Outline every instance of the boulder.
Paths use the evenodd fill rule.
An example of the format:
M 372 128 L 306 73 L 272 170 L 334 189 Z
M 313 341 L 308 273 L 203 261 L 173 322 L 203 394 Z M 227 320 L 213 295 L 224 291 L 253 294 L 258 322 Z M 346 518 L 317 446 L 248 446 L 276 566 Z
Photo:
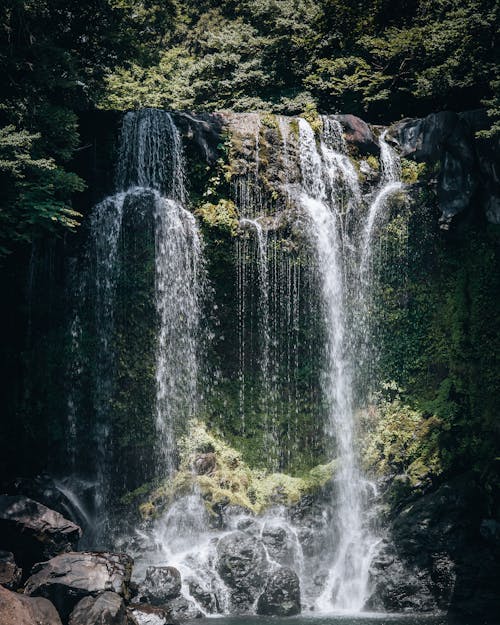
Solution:
M 16 565 L 13 554 L 7 551 L 0 551 L 0 585 L 12 590 L 16 590 L 21 584 L 22 570 Z
M 76 606 L 72 612 L 69 619 L 69 625 L 135 625 L 133 618 L 127 611 L 123 598 L 119 595 L 113 592 L 106 591 L 96 597 L 88 596 L 83 598 Z
M 129 585 L 133 561 L 129 556 L 122 554 L 99 552 L 73 552 L 59 555 L 46 562 L 36 565 L 25 585 L 25 594 L 32 596 L 42 596 L 51 600 L 58 610 L 63 619 L 68 617 L 78 601 L 87 596 L 96 596 L 105 591 L 111 591 L 129 599 Z
M 199 580 L 189 579 L 188 582 L 189 591 L 191 595 L 205 611 L 211 614 L 219 612 L 220 610 L 216 594 L 210 588 L 203 584 Z
M 176 568 L 167 566 L 168 567 L 147 567 L 146 574 L 144 581 L 139 586 L 136 599 L 142 602 L 158 606 L 164 605 L 166 602 L 179 596 L 181 591 L 181 577 L 180 573 Z
M 232 603 L 236 612 L 243 612 L 248 610 L 258 596 L 267 576 L 269 565 L 263 545 L 253 537 L 239 531 L 235 531 L 223 537 L 217 545 L 217 569 L 220 576 L 230 589 Z
M 334 115 L 333 118 L 337 120 L 342 126 L 344 131 L 344 135 L 347 142 L 354 145 L 361 154 L 368 154 L 379 155 L 379 149 L 378 142 L 368 124 L 358 117 L 350 114 L 344 114 L 342 115 Z
M 81 536 L 81 528 L 58 513 L 35 501 L 21 495 L 0 495 L 0 548 L 13 552 L 17 562 L 25 571 L 29 570 L 34 563 L 49 559 L 58 554 L 73 550 Z
M 194 459 L 193 466 L 194 470 L 197 475 L 211 475 L 215 471 L 217 464 L 216 456 L 215 453 L 203 453 L 205 454 L 200 454 Z
M 55 480 L 46 473 L 30 478 L 17 477 L 5 485 L 5 494 L 16 495 L 23 495 L 32 499 L 59 513 L 79 526 L 84 527 L 90 522 L 85 510 L 85 504 L 89 504 L 92 497 L 88 483 L 71 478 L 59 481 Z M 74 495 L 78 491 L 78 498 Z
M 372 594 L 366 606 L 368 610 L 378 611 L 395 612 L 411 611 L 420 613 L 438 610 L 437 602 L 432 592 L 432 582 L 429 571 L 415 563 L 404 561 L 398 556 L 390 542 L 385 542 L 381 547 L 378 554 L 371 564 L 371 582 Z
M 301 608 L 300 585 L 298 577 L 294 571 L 288 568 L 283 567 L 271 573 L 264 588 L 263 592 L 260 596 L 257 603 L 257 614 L 275 616 L 292 616 L 300 613 Z
M 62 625 L 60 618 L 53 604 L 46 599 L 38 597 L 34 598 L 28 597 L 8 590 L 0 586 L 0 625 Z
M 143 605 L 135 606 L 129 609 L 129 613 L 138 625 L 176 625 L 179 623 L 170 614 L 168 610 L 164 608 L 142 604 Z
M 203 617 L 203 615 L 194 603 L 183 596 L 180 596 L 170 601 L 165 606 L 171 618 L 175 621 L 181 621 L 190 620 Z
M 484 534 L 483 518 L 486 507 L 476 480 L 470 475 L 463 475 L 443 484 L 436 490 L 406 504 L 396 515 L 390 528 L 390 537 L 382 545 L 372 564 L 370 574 L 374 591 L 366 608 L 393 611 L 409 610 L 416 611 L 431 611 L 438 609 L 469 616 L 472 620 L 485 619 L 498 612 L 498 580 L 500 576 L 500 566 L 495 550 Z
M 493 139 L 478 139 L 476 135 L 477 131 L 487 128 L 489 123 L 485 112 L 481 110 L 458 114 L 450 111 L 435 113 L 421 119 L 407 119 L 397 123 L 391 129 L 391 133 L 399 144 L 402 156 L 421 162 L 439 164 L 439 172 L 437 178 L 437 199 L 442 212 L 441 225 L 446 228 L 454 216 L 476 205 L 481 206 L 488 220 L 493 223 L 500 223 L 500 181 L 496 165 L 500 156 L 500 141 Z
M 284 527 L 266 523 L 262 532 L 262 541 L 266 548 L 270 558 L 282 565 L 288 566 L 293 565 L 294 561 L 295 550 L 293 536 Z

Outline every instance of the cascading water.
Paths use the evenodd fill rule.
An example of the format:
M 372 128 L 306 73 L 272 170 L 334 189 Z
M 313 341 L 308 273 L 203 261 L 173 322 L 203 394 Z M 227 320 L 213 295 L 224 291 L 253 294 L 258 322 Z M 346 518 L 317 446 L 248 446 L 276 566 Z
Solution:
M 106 198 L 94 208 L 90 221 L 89 275 L 86 279 L 93 294 L 95 320 L 94 325 L 97 336 L 93 380 L 94 425 L 96 485 L 95 509 L 97 521 L 96 540 L 109 539 L 107 520 L 110 492 L 113 419 L 112 414 L 118 356 L 115 333 L 118 281 L 124 278 L 122 265 L 124 257 L 123 241 L 129 234 L 130 220 L 143 219 L 139 228 L 151 232 L 155 271 L 152 318 L 157 317 L 155 372 L 156 397 L 155 402 L 157 476 L 163 477 L 172 473 L 175 467 L 176 449 L 176 429 L 181 429 L 184 421 L 194 416 L 197 398 L 199 321 L 203 271 L 201 238 L 193 215 L 184 208 L 185 194 L 184 158 L 181 139 L 169 112 L 153 109 L 146 109 L 124 115 L 121 132 L 116 173 L 116 194 Z M 70 434 L 75 428 L 75 403 L 71 394 L 68 401 L 68 419 Z M 79 313 L 76 309 L 71 330 L 72 343 L 80 340 Z
M 268 233 L 262 226 L 257 219 L 242 218 L 239 225 L 243 228 L 249 228 L 256 234 L 257 252 L 258 293 L 259 331 L 260 337 L 259 361 L 262 383 L 261 409 L 265 417 L 264 425 L 266 433 L 266 455 L 269 460 L 269 469 L 278 469 L 277 462 L 276 424 L 272 414 L 269 414 L 269 399 L 273 403 L 275 392 L 272 383 L 270 367 L 271 332 L 270 322 L 269 287 Z
M 299 198 L 307 217 L 311 243 L 315 251 L 318 271 L 321 278 L 324 319 L 327 332 L 326 358 L 323 386 L 328 408 L 327 433 L 329 439 L 335 442 L 338 464 L 336 479 L 335 522 L 337 544 L 332 546 L 333 563 L 330 568 L 325 586 L 316 603 L 320 611 L 338 610 L 361 611 L 369 595 L 368 581 L 370 565 L 378 539 L 372 533 L 366 508 L 366 483 L 360 471 L 356 446 L 355 410 L 357 401 L 353 385 L 356 339 L 362 334 L 361 341 L 366 341 L 367 321 L 363 316 L 367 308 L 355 305 L 366 296 L 362 291 L 366 281 L 365 263 L 370 247 L 375 220 L 384 205 L 384 199 L 401 185 L 397 180 L 397 167 L 393 154 L 381 136 L 383 177 L 381 189 L 368 210 L 365 224 L 360 228 L 351 212 L 363 210 L 357 177 L 347 156 L 338 151 L 345 149 L 338 137 L 338 130 L 328 118 L 323 118 L 324 132 L 319 143 L 309 124 L 304 119 L 299 120 L 299 135 L 302 178 L 302 190 Z
M 258 434 L 267 473 L 290 467 L 300 451 L 302 410 L 326 411 L 326 448 L 328 459 L 337 458 L 334 492 L 329 501 L 319 503 L 306 519 L 276 505 L 257 518 L 240 510 L 225 511 L 215 525 L 196 486 L 176 495 L 162 515 L 137 531 L 134 539 L 128 533 L 116 538 L 115 548 L 123 540 L 136 559 L 135 578 L 139 581 L 149 565 L 177 566 L 183 578 L 182 592 L 205 613 L 234 612 L 232 592 L 219 574 L 217 543 L 230 532 L 243 532 L 264 546 L 267 571 L 289 565 L 300 577 L 303 606 L 321 612 L 361 610 L 369 595 L 369 568 L 378 540 L 371 528 L 368 486 L 359 467 L 355 415 L 364 398 L 357 395 L 358 370 L 368 358 L 370 286 L 374 236 L 396 189 L 401 189 L 396 155 L 381 135 L 382 180 L 369 206 L 362 194 L 357 172 L 348 155 L 340 123 L 324 116 L 322 134 L 318 138 L 307 121 L 298 119 L 298 138 L 288 119 L 278 118 L 281 140 L 275 146 L 285 198 L 277 210 L 268 201 L 262 179 L 267 161 L 259 157 L 261 125 L 252 115 L 253 129 L 247 173 L 239 177 L 232 190 L 240 221 L 236 249 L 238 345 L 234 358 L 235 396 L 240 398 L 241 436 L 246 436 L 245 419 L 263 426 Z M 118 313 L 117 303 L 131 212 L 144 214 L 139 230 L 151 231 L 151 242 L 155 277 L 150 304 L 154 327 L 153 419 L 156 426 L 156 478 L 175 478 L 177 438 L 184 422 L 203 413 L 199 387 L 200 313 L 204 284 L 202 244 L 194 216 L 186 210 L 185 171 L 182 142 L 169 113 L 146 110 L 124 116 L 117 172 L 117 193 L 95 207 L 91 220 L 90 278 L 93 285 L 98 356 L 94 378 L 95 427 L 94 432 L 98 488 L 97 515 L 103 519 L 111 487 L 110 454 L 113 448 L 112 400 L 119 357 L 114 337 Z M 286 213 L 286 227 L 298 233 L 294 245 L 281 236 L 278 212 Z M 71 336 L 76 353 L 83 335 L 80 316 L 75 315 Z M 75 436 L 75 403 L 70 396 L 67 431 Z M 318 370 L 310 365 L 324 360 L 321 399 L 316 383 Z M 311 460 L 321 445 L 311 436 Z M 110 530 L 103 524 L 93 545 Z M 183 464 L 183 472 L 196 471 Z M 193 484 L 201 477 L 192 473 Z M 278 555 L 275 543 L 282 540 Z

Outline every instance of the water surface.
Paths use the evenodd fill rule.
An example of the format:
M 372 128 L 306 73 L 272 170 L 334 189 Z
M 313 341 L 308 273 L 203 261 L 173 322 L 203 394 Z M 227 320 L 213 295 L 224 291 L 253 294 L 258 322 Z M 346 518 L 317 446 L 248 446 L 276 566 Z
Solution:
M 473 618 L 461 620 L 445 615 L 413 615 L 379 614 L 364 614 L 362 615 L 327 615 L 315 616 L 301 615 L 287 618 L 258 616 L 234 616 L 198 619 L 190 623 L 200 625 L 487 625 L 485 620 Z M 500 625 L 499 622 L 488 621 L 488 625 Z

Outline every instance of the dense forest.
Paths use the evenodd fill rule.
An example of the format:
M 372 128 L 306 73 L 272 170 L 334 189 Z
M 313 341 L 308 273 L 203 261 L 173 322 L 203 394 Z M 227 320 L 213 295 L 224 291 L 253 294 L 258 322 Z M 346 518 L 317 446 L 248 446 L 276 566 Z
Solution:
M 329 113 L 342 111 L 363 115 L 371 122 L 385 122 L 440 110 L 464 110 L 486 106 L 491 117 L 490 135 L 499 131 L 498 21 L 499 6 L 497 0 L 404 0 L 396 2 L 380 0 L 323 0 L 167 1 L 160 3 L 129 0 L 95 0 L 83 3 L 6 0 L 1 6 L 1 67 L 2 99 L 0 112 L 1 188 L 0 249 L 3 256 L 20 242 L 30 240 L 44 229 L 60 234 L 62 228 L 75 229 L 81 217 L 71 208 L 71 199 L 85 184 L 70 168 L 74 152 L 85 148 L 79 140 L 78 117 L 83 111 L 99 108 L 125 110 L 148 106 L 182 110 L 210 111 L 219 109 L 258 110 L 295 114 L 311 109 Z

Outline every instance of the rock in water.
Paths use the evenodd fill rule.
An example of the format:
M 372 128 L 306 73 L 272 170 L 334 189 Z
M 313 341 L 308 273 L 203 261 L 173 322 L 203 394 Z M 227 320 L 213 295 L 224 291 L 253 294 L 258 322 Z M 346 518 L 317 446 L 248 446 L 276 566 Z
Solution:
M 184 621 L 202 617 L 203 615 L 193 602 L 181 596 L 170 601 L 165 606 L 169 613 L 171 618 L 175 621 Z
M 72 612 L 69 619 L 69 625 L 135 625 L 133 618 L 128 613 L 123 598 L 119 595 L 113 592 L 105 592 L 95 597 L 89 596 L 82 599 L 76 606 Z
M 203 584 L 199 580 L 191 579 L 187 579 L 190 594 L 206 612 L 213 614 L 220 611 L 220 606 L 219 606 L 216 594 L 210 588 Z
M 143 605 L 133 607 L 130 611 L 130 613 L 138 625 L 178 625 L 178 621 L 175 620 L 166 609 L 158 607 L 143 604 Z
M 267 549 L 270 558 L 275 561 L 284 566 L 287 566 L 293 564 L 294 558 L 294 545 L 290 534 L 284 527 L 268 524 L 266 524 L 262 532 L 262 540 Z
M 128 599 L 129 593 L 129 585 L 133 561 L 128 555 L 102 552 L 98 553 L 88 552 L 73 552 L 60 555 L 33 568 L 32 575 L 26 582 L 25 593 L 31 596 L 42 596 L 52 600 L 62 618 L 66 619 L 69 615 L 78 601 L 87 596 L 95 596 L 105 591 L 112 591 Z
M 34 598 L 28 597 L 8 590 L 0 586 L 0 625 L 62 625 L 60 618 L 53 604 L 46 599 L 38 597 Z
M 20 586 L 22 574 L 22 570 L 16 565 L 13 554 L 7 551 L 0 551 L 0 585 L 12 590 L 16 590 Z
M 74 550 L 81 535 L 81 528 L 65 518 L 60 514 L 35 501 L 21 495 L 0 495 L 0 548 L 14 552 L 17 563 L 25 570 L 29 570 L 34 563 L 46 560 L 61 553 Z
M 140 584 L 138 592 L 138 600 L 142 602 L 158 606 L 164 605 L 166 602 L 179 596 L 181 589 L 181 576 L 179 571 L 173 567 L 148 567 L 146 571 L 146 576 L 144 581 Z
M 236 531 L 223 537 L 217 545 L 217 553 L 218 557 L 217 568 L 220 576 L 231 590 L 231 599 L 236 612 L 244 612 L 248 610 L 257 597 L 266 578 L 269 565 L 263 545 L 254 538 L 240 531 Z
M 292 616 L 300 613 L 301 609 L 300 586 L 298 577 L 294 571 L 288 568 L 283 567 L 272 573 L 269 577 L 263 592 L 259 598 L 257 604 L 257 614 L 277 616 Z

